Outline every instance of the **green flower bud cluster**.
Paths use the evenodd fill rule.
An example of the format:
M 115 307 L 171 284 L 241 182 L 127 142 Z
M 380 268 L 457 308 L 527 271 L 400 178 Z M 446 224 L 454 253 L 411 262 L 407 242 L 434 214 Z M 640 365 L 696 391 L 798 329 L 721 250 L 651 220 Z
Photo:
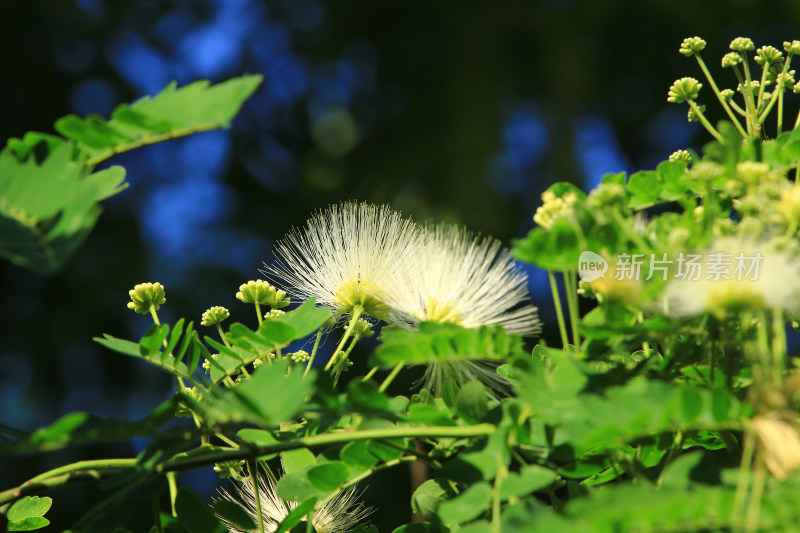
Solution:
M 753 93 L 757 92 L 760 86 L 760 82 L 756 80 L 752 80 L 749 84 L 750 89 Z M 737 92 L 742 93 L 744 87 L 748 86 L 747 82 L 743 83 L 745 84 L 741 83 L 737 85 Z
M 135 285 L 134 289 L 128 291 L 132 301 L 127 304 L 128 308 L 133 310 L 137 313 L 144 314 L 151 312 L 151 308 L 157 311 L 166 300 L 164 286 L 157 282 L 155 283 L 143 283 Z
M 689 122 L 700 122 L 700 114 L 704 113 L 706 109 L 706 105 L 700 105 L 695 108 L 691 107 L 690 108 L 687 113 L 687 117 Z
M 213 365 L 209 359 L 205 359 L 202 364 L 202 367 L 205 373 L 206 374 L 210 374 L 211 370 L 215 365 Z M 217 361 L 220 355 L 218 354 L 212 354 L 211 357 L 214 361 Z
M 272 320 L 284 315 L 285 311 L 277 309 L 273 309 L 269 311 L 264 315 L 264 319 L 268 320 Z
M 245 303 L 250 303 L 269 306 L 276 309 L 288 306 L 290 304 L 285 291 L 277 289 L 269 283 L 263 280 L 252 280 L 241 285 L 238 292 L 236 294 L 236 298 Z
M 372 337 L 374 333 L 372 328 L 373 324 L 366 320 L 362 319 L 358 319 L 354 327 L 354 334 L 361 338 L 367 338 Z
M 560 197 L 556 197 L 555 193 L 550 190 L 546 190 L 541 196 L 543 203 L 537 210 L 532 219 L 540 226 L 546 229 L 550 229 L 557 219 L 570 215 L 573 211 L 573 206 L 577 203 L 578 197 L 574 192 L 569 192 Z
M 753 50 L 755 47 L 753 42 L 751 39 L 744 37 L 736 37 L 730 44 L 730 49 L 735 51 L 742 52 Z
M 225 320 L 230 317 L 230 312 L 226 308 L 219 306 L 214 306 L 205 311 L 202 315 L 201 321 L 201 325 L 206 326 L 211 326 L 220 324 Z
M 699 37 L 691 37 L 683 40 L 679 50 L 680 53 L 687 57 L 690 57 L 698 53 L 704 49 L 706 45 L 706 41 L 705 41 Z
M 291 353 L 287 355 L 293 363 L 297 364 L 301 364 L 306 363 L 310 359 L 310 355 L 304 350 L 298 350 L 297 352 Z
M 674 152 L 669 156 L 669 161 L 682 161 L 688 164 L 692 164 L 692 157 L 690 153 L 686 150 L 678 150 Z
M 332 357 L 336 365 L 343 366 L 346 368 L 352 366 L 353 364 L 352 360 L 347 359 L 347 354 L 343 351 L 337 351 Z
M 617 183 L 604 183 L 591 192 L 587 199 L 587 204 L 591 207 L 598 209 L 617 206 L 621 207 L 625 205 L 626 197 L 625 188 L 621 185 Z
M 721 62 L 721 66 L 724 68 L 732 67 L 739 64 L 743 61 L 742 57 L 739 53 L 731 52 L 724 55 Z
M 261 352 L 253 362 L 253 367 L 254 369 L 259 367 L 266 363 L 270 363 L 276 359 L 276 354 L 272 352 Z
M 185 403 L 181 402 L 176 409 L 175 416 L 179 417 L 192 418 L 193 414 L 189 406 Z M 201 394 L 199 390 L 195 387 L 184 387 L 183 393 L 187 396 L 197 401 L 201 400 Z
M 759 65 L 767 65 L 780 62 L 782 60 L 783 56 L 782 52 L 775 48 L 771 46 L 763 46 L 756 51 L 756 55 L 755 60 Z
M 239 480 L 243 479 L 241 472 L 245 465 L 245 460 L 232 460 L 215 464 L 213 468 L 220 476 L 220 479 L 233 478 Z
M 696 99 L 702 86 L 695 78 L 689 77 L 685 77 L 675 81 L 668 91 L 668 97 L 667 101 L 673 103 L 682 103 L 686 101 L 692 101 Z
M 791 55 L 796 55 L 800 54 L 800 40 L 794 40 L 790 42 L 788 41 L 783 42 L 784 50 Z

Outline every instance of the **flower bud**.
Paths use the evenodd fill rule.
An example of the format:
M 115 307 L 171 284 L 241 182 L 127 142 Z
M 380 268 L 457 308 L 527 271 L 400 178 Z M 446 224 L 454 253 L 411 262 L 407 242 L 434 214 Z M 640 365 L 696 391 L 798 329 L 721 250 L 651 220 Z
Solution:
M 205 311 L 202 315 L 201 321 L 201 325 L 206 326 L 218 325 L 229 317 L 230 315 L 229 311 L 225 308 L 220 306 L 214 306 Z
M 748 38 L 744 37 L 738 37 L 733 40 L 730 44 L 729 49 L 739 52 L 743 52 L 751 50 L 755 48 L 752 40 Z
M 127 304 L 127 307 L 140 314 L 145 314 L 149 313 L 151 308 L 158 310 L 161 304 L 166 303 L 164 286 L 157 282 L 155 283 L 145 283 L 137 284 L 129 293 L 132 301 Z
M 706 45 L 706 41 L 705 41 L 699 37 L 691 37 L 683 40 L 683 41 L 680 47 L 679 52 L 687 57 L 690 57 L 704 49 Z
M 695 78 L 689 77 L 685 77 L 675 81 L 669 90 L 667 102 L 682 103 L 685 101 L 691 101 L 696 99 L 702 86 Z

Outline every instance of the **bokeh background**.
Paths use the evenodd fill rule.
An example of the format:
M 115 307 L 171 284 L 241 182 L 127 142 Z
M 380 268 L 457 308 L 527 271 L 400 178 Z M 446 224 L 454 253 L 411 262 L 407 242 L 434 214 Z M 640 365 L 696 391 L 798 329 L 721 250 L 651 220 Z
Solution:
M 162 320 L 195 319 L 212 304 L 230 308 L 236 320 L 252 320 L 252 310 L 233 298 L 239 284 L 258 277 L 262 261 L 270 261 L 272 243 L 315 210 L 348 198 L 388 204 L 418 219 L 452 220 L 507 242 L 528 232 L 542 191 L 555 181 L 569 181 L 591 189 L 604 173 L 652 168 L 676 149 L 700 146 L 709 139 L 696 124 L 686 123 L 686 108 L 666 103 L 666 90 L 676 77 L 701 76 L 696 63 L 676 53 L 682 38 L 699 34 L 710 43 L 704 56 L 723 84 L 733 85 L 732 73 L 720 71 L 718 59 L 734 36 L 750 36 L 758 46 L 800 38 L 800 3 L 795 0 L 649 0 L 442 0 L 430 2 L 209 0 L 110 2 L 98 0 L 0 0 L 0 137 L 3 142 L 31 130 L 51 132 L 54 120 L 69 113 L 108 115 L 117 104 L 160 91 L 169 81 L 222 80 L 245 73 L 261 73 L 266 80 L 229 128 L 135 151 L 110 161 L 128 168 L 129 189 L 108 201 L 96 229 L 61 273 L 46 279 L 0 262 L 0 423 L 30 431 L 76 409 L 103 416 L 142 417 L 171 394 L 172 380 L 144 364 L 104 350 L 90 339 L 105 332 L 124 338 L 139 338 L 149 320 L 126 310 L 127 290 L 141 281 L 161 281 L 168 289 Z M 84 458 L 132 456 L 145 443 L 143 439 L 23 458 L 0 458 L 0 490 L 49 468 Z M 372 482 L 364 497 L 379 509 L 374 522 L 385 532 L 408 519 L 407 499 L 391 498 L 384 486 L 407 482 L 407 472 L 400 470 Z M 53 493 L 55 504 L 48 516 L 63 529 L 96 493 L 90 486 Z M 529 268 L 532 293 L 547 324 L 555 320 L 542 272 Z M 217 477 L 210 469 L 184 474 L 181 479 L 207 498 L 216 492 Z M 709 101 L 711 119 L 721 118 Z

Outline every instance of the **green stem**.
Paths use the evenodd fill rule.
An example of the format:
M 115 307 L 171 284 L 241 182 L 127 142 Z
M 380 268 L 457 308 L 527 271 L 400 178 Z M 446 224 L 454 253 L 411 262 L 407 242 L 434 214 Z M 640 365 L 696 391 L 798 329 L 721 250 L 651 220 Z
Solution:
M 742 64 L 745 77 L 746 86 L 746 91 L 743 92 L 749 105 L 750 115 L 749 121 L 753 123 L 753 133 L 757 138 L 760 134 L 760 124 L 758 120 L 758 110 L 752 88 L 752 79 L 750 73 L 748 56 L 744 52 L 740 51 L 739 54 L 742 60 Z
M 218 332 L 222 340 L 226 347 L 231 348 L 231 346 L 228 341 L 224 333 L 220 323 L 216 324 Z
M 330 370 L 331 367 L 338 358 L 337 355 L 342 349 L 345 343 L 350 336 L 360 315 L 363 311 L 362 306 L 354 306 L 351 318 L 345 333 L 334 351 L 332 356 L 326 365 L 324 369 L 326 371 Z
M 263 318 L 259 302 L 255 301 L 254 303 L 258 321 L 260 327 L 263 322 Z
M 577 295 L 577 279 L 576 272 L 572 271 L 564 272 L 564 281 L 567 299 L 573 343 L 576 347 L 580 346 L 579 321 L 579 313 Z
M 311 369 L 316 355 L 318 350 L 323 330 L 321 326 L 316 336 L 314 345 L 307 366 L 303 375 L 307 376 Z
M 769 102 L 764 110 L 758 118 L 759 123 L 763 123 L 780 95 L 781 95 L 783 91 L 780 91 L 776 82 L 776 87 L 771 98 Z M 782 80 L 784 75 L 787 71 L 790 63 L 791 55 L 787 53 L 787 56 L 782 70 L 778 80 Z M 779 126 L 778 131 L 776 135 L 780 133 L 780 127 L 782 118 L 779 114 Z
M 555 277 L 552 271 L 547 271 L 556 312 L 560 335 L 561 335 L 562 347 L 566 347 L 568 343 L 568 338 L 561 301 Z
M 758 315 L 757 335 L 758 347 L 757 361 L 766 375 L 768 368 L 763 368 L 766 367 L 772 366 L 772 352 L 770 348 L 768 337 L 766 312 L 762 310 Z M 780 382 L 777 382 L 772 385 L 778 386 Z
M 780 308 L 773 309 L 772 322 L 772 346 L 773 378 L 775 386 L 782 386 L 785 352 L 786 354 L 786 339 L 783 310 Z
M 714 80 L 701 57 L 697 54 L 694 55 L 700 67 L 707 79 L 712 89 L 723 108 L 726 112 L 734 125 L 737 129 L 742 137 L 747 138 L 748 136 L 737 118 L 732 111 L 730 107 L 721 94 Z
M 687 102 L 692 109 L 695 113 L 701 123 L 714 138 L 721 142 L 723 141 L 723 137 L 719 133 L 709 122 L 695 102 L 692 100 L 687 100 Z
M 205 453 L 181 453 L 168 460 L 153 467 L 150 471 L 158 474 L 187 470 L 233 460 L 244 460 L 289 450 L 376 439 L 411 438 L 419 437 L 436 438 L 465 438 L 487 436 L 495 432 L 497 427 L 492 424 L 485 423 L 468 426 L 440 426 L 384 428 L 353 431 L 340 431 L 300 438 L 296 440 L 255 447 L 251 446 L 234 449 L 226 448 L 211 448 Z M 74 483 L 89 481 L 97 481 L 115 474 L 120 470 L 137 466 L 139 462 L 135 457 L 125 459 L 105 459 L 72 463 L 44 473 L 16 487 L 0 492 L 0 506 L 16 500 L 23 496 Z
M 344 352 L 337 363 L 334 367 L 333 371 L 334 377 L 334 386 L 338 383 L 338 379 L 347 367 L 346 362 L 348 361 L 349 355 L 353 349 L 355 345 L 360 340 L 360 336 L 357 332 L 353 337 L 348 347 Z
M 259 533 L 265 533 L 262 505 L 260 499 L 260 492 L 258 478 L 258 468 L 256 459 L 249 459 L 247 462 L 248 469 L 250 474 L 251 482 L 253 485 L 253 490 L 259 530 Z
M 405 363 L 401 361 L 395 366 L 391 372 L 380 386 L 379 388 L 379 392 L 384 392 L 404 366 Z
M 623 216 L 619 209 L 612 209 L 611 214 L 618 226 L 633 243 L 644 253 L 648 254 L 653 253 L 652 248 L 634 231 L 632 227 Z
M 747 430 L 744 435 L 744 439 L 742 456 L 738 474 L 736 489 L 734 499 L 734 503 L 732 515 L 735 519 L 744 518 L 744 513 L 743 511 L 746 498 L 750 469 L 753 460 L 755 449 L 755 435 L 751 430 Z
M 492 489 L 492 502 L 491 525 L 491 529 L 492 533 L 501 533 L 501 506 L 500 487 L 507 474 L 507 471 L 499 452 L 496 455 L 497 470 Z
M 758 454 L 756 459 L 753 486 L 750 497 L 745 524 L 745 531 L 758 531 L 758 527 L 761 503 L 763 492 L 766 482 L 766 470 L 763 458 Z
M 172 472 L 167 472 L 166 476 L 169 488 L 170 497 L 171 513 L 173 517 L 177 517 L 176 509 L 175 505 L 177 494 L 177 471 L 170 471 Z
M 373 367 L 362 379 L 362 381 L 367 381 L 378 371 L 379 367 Z
M 90 168 L 95 166 L 101 162 L 114 156 L 140 147 L 165 141 L 197 133 L 222 128 L 223 124 L 216 122 L 197 124 L 191 127 L 176 129 L 169 132 L 153 135 L 143 135 L 135 140 L 117 145 L 85 160 L 85 165 Z
M 149 309 L 152 318 L 153 318 L 155 325 L 160 326 L 161 324 L 157 314 L 157 312 L 154 306 L 152 304 Z

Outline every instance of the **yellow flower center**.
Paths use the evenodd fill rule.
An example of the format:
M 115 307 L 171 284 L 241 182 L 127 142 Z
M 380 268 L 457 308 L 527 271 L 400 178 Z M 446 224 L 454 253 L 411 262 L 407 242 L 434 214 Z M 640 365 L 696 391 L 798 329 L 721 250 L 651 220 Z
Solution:
M 440 323 L 449 323 L 461 325 L 461 312 L 448 301 L 430 297 L 425 299 L 425 305 L 424 316 L 417 317 L 423 320 Z
M 362 314 L 370 315 L 379 318 L 384 318 L 389 311 L 389 307 L 379 298 L 375 295 L 378 291 L 376 287 L 363 279 L 356 279 L 347 282 L 340 286 L 336 292 L 333 300 L 337 307 L 338 312 L 342 314 L 352 313 L 353 309 L 358 306 L 362 308 Z
M 711 310 L 719 315 L 725 315 L 727 311 L 734 312 L 745 309 L 761 309 L 765 307 L 765 303 L 763 295 L 759 292 L 752 282 L 731 280 L 713 282 L 712 288 L 709 292 L 706 302 L 707 309 Z

